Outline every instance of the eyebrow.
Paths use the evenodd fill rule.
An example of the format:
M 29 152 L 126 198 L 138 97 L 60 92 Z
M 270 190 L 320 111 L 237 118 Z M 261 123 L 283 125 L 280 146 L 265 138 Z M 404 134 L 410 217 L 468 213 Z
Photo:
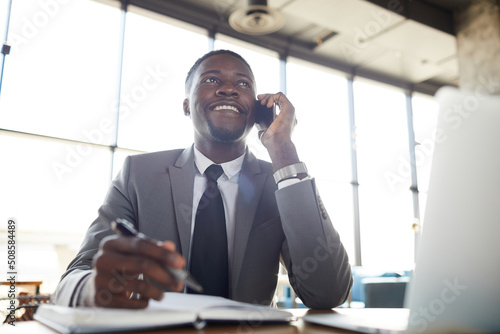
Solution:
M 223 73 L 219 70 L 210 70 L 203 72 L 200 76 L 200 77 L 204 76 L 208 74 L 217 74 L 221 75 Z M 237 72 L 236 75 L 244 77 L 253 82 L 253 79 L 248 75 L 243 73 Z

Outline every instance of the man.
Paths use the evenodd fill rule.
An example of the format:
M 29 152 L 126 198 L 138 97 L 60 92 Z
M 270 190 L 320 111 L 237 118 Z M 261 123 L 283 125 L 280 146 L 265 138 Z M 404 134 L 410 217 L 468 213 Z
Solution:
M 318 196 L 314 180 L 309 178 L 290 138 L 295 122 L 294 107 L 283 93 L 255 95 L 255 79 L 248 63 L 237 54 L 225 49 L 204 54 L 193 66 L 186 77 L 186 98 L 183 105 L 184 113 L 192 119 L 194 130 L 194 145 L 188 149 L 159 152 L 128 157 L 120 173 L 113 182 L 96 220 L 90 227 L 80 251 L 63 276 L 55 295 L 58 304 L 137 308 L 146 307 L 149 299 L 162 299 L 162 286 L 174 291 L 183 291 L 183 284 L 170 275 L 164 266 L 179 269 L 186 266 L 204 286 L 212 284 L 201 276 L 224 273 L 225 278 L 212 278 L 216 285 L 222 283 L 222 296 L 250 303 L 271 304 L 276 287 L 280 259 L 287 269 L 291 285 L 307 307 L 329 309 L 344 302 L 353 284 L 347 254 Z M 265 107 L 279 106 L 280 112 L 270 124 L 260 130 L 259 135 L 271 158 L 272 164 L 257 160 L 247 148 L 245 139 L 255 123 L 258 102 Z M 222 197 L 226 231 L 216 233 L 224 237 L 223 241 L 207 241 L 205 236 L 199 238 L 197 229 L 204 225 L 197 221 L 211 215 L 198 213 L 218 194 Z M 117 217 L 131 221 L 140 232 L 159 240 L 168 240 L 158 244 L 137 238 L 114 236 L 109 226 Z M 214 164 L 222 166 L 223 175 L 212 181 L 206 171 Z M 205 198 L 209 182 L 216 182 L 214 193 Z M 223 269 L 211 270 L 203 269 L 206 260 Z M 139 294 L 140 298 L 130 298 L 131 292 Z M 198 250 L 203 241 L 208 242 L 204 249 Z M 223 254 L 214 252 L 222 244 Z

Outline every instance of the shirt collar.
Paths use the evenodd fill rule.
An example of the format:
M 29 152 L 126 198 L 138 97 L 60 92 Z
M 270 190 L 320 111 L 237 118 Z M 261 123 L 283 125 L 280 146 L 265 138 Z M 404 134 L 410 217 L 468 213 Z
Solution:
M 229 180 L 233 177 L 237 175 L 241 170 L 244 158 L 246 154 L 246 149 L 245 153 L 233 160 L 220 164 L 225 174 Z M 195 147 L 194 148 L 194 161 L 197 168 L 200 174 L 204 174 L 205 170 L 211 165 L 215 163 L 208 158 Z

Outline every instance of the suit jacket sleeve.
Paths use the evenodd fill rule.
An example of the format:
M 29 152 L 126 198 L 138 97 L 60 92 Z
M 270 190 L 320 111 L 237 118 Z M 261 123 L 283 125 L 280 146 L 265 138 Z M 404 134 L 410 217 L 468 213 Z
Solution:
M 328 309 L 338 306 L 346 300 L 352 285 L 352 277 L 347 254 L 333 225 L 322 203 L 316 188 L 314 179 L 304 181 L 282 188 L 276 192 L 277 203 L 286 240 L 282 246 L 282 259 L 288 272 L 290 283 L 298 296 L 307 307 L 318 309 Z

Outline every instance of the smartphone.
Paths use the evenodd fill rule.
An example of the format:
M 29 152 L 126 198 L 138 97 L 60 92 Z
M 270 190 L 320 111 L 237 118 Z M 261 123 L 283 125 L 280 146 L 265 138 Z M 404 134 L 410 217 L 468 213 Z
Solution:
M 258 100 L 256 100 L 256 106 L 255 123 L 262 127 L 263 129 L 268 128 L 273 121 L 275 117 L 275 106 L 273 103 L 273 106 L 269 108 L 265 105 L 261 105 L 261 102 Z

